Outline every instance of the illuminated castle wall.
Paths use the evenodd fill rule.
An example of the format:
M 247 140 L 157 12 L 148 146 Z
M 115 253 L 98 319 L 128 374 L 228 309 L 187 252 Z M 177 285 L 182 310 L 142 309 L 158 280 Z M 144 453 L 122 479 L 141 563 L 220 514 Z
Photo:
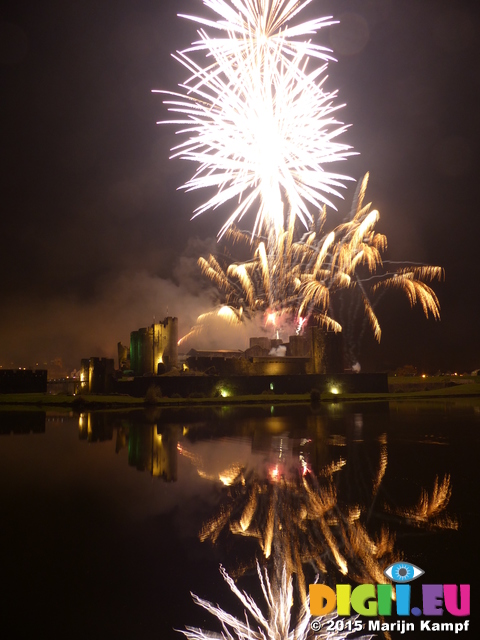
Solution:
M 130 339 L 130 366 L 136 375 L 141 376 L 147 374 L 153 374 L 162 373 L 178 365 L 178 319 L 175 317 L 167 317 L 160 323 L 154 323 L 150 327 L 144 328 L 131 332 Z
M 187 354 L 187 364 L 189 369 L 193 371 L 201 371 L 218 375 L 269 376 L 317 374 L 334 374 L 343 373 L 343 353 L 342 336 L 316 327 L 310 327 L 301 335 L 290 336 L 288 343 L 283 344 L 281 340 L 274 340 L 264 337 L 254 337 L 250 339 L 250 347 L 245 351 L 212 350 L 208 351 L 192 349 Z
M 95 393 L 110 393 L 113 389 L 114 360 L 109 358 L 92 357 L 88 359 L 81 359 L 80 376 L 80 391 Z

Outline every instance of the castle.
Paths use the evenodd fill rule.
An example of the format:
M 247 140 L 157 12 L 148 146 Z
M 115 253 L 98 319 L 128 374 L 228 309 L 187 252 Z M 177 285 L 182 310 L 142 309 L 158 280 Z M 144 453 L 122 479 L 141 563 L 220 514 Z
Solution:
M 290 336 L 288 343 L 263 336 L 250 338 L 250 346 L 245 350 L 200 350 L 192 349 L 180 359 L 178 352 L 178 318 L 168 317 L 161 322 L 130 332 L 130 348 L 118 342 L 119 372 L 114 373 L 113 359 L 97 358 L 82 361 L 82 388 L 94 393 L 107 393 L 111 391 L 143 398 L 150 387 L 160 387 L 163 395 L 187 397 L 192 394 L 200 394 L 205 397 L 216 395 L 244 395 L 267 392 L 284 393 L 304 393 L 314 388 L 322 391 L 334 389 L 331 393 L 370 391 L 384 392 L 388 390 L 386 374 L 344 374 L 343 360 L 342 335 L 324 330 L 318 327 L 307 327 L 302 335 Z M 161 375 L 170 372 L 167 376 Z
M 154 323 L 148 327 L 139 329 L 130 333 L 130 349 L 118 342 L 119 370 L 131 370 L 137 376 L 162 374 L 171 369 L 178 366 L 178 317 L 167 317 L 160 323 Z

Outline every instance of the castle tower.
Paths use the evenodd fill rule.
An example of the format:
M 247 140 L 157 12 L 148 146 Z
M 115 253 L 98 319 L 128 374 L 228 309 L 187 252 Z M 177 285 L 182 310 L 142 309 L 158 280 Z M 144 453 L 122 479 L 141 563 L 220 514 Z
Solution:
M 161 371 L 168 370 L 178 365 L 178 318 L 171 317 L 167 317 L 160 323 L 154 323 L 150 327 L 131 332 L 130 341 L 130 365 L 135 374 L 140 376 L 146 374 L 154 375 Z
M 152 325 L 153 333 L 154 359 L 154 372 L 157 373 L 159 364 L 164 364 L 167 370 L 178 365 L 178 318 L 170 317 L 166 317 L 162 323 Z

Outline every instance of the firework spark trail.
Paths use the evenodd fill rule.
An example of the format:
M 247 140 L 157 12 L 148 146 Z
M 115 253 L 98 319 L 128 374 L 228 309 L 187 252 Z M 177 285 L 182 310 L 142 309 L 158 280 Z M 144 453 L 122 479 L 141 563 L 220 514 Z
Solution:
M 373 231 L 380 214 L 363 205 L 368 176 L 359 185 L 349 219 L 324 238 L 320 235 L 326 216 L 326 204 L 335 208 L 330 196 L 341 197 L 339 190 L 350 177 L 325 170 L 325 166 L 345 159 L 354 153 L 349 146 L 337 140 L 348 128 L 335 119 L 337 92 L 325 90 L 326 68 L 332 58 L 329 50 L 311 41 L 320 29 L 335 23 L 329 18 L 316 18 L 296 24 L 295 19 L 311 0 L 204 0 L 203 4 L 215 14 L 214 19 L 191 16 L 181 16 L 199 24 L 198 39 L 188 48 L 174 56 L 191 74 L 180 86 L 181 92 L 159 91 L 171 97 L 164 102 L 176 116 L 166 123 L 180 125 L 178 132 L 187 138 L 173 150 L 173 156 L 194 162 L 197 166 L 194 176 L 182 187 L 188 190 L 216 188 L 212 196 L 195 210 L 195 216 L 234 200 L 235 207 L 219 231 L 220 238 L 250 211 L 256 212 L 250 241 L 258 239 L 254 259 L 244 264 L 231 265 L 226 272 L 212 257 L 200 266 L 223 291 L 236 279 L 237 298 L 245 294 L 247 303 L 236 308 L 227 302 L 219 312 L 232 325 L 243 321 L 242 311 L 247 306 L 253 311 L 270 307 L 276 314 L 279 308 L 290 313 L 292 325 L 311 315 L 328 330 L 341 331 L 343 326 L 332 316 L 330 295 L 337 290 L 356 287 L 364 314 L 379 342 L 381 330 L 365 284 L 382 264 L 381 252 L 386 248 L 386 237 Z M 407 294 L 412 306 L 419 303 L 427 317 L 439 318 L 439 303 L 435 293 L 425 282 L 444 273 L 439 267 L 408 267 L 393 274 L 383 274 L 371 290 L 372 294 L 380 288 L 398 288 Z M 294 242 L 297 220 L 312 231 L 305 241 Z M 206 314 L 188 336 L 196 335 L 210 316 Z M 370 273 L 368 278 L 361 278 L 357 270 L 363 267 Z M 316 221 L 309 208 L 324 210 Z M 312 68 L 312 59 L 321 63 Z M 264 232 L 266 240 L 258 240 Z
M 268 249 L 266 240 L 262 238 L 253 239 L 250 233 L 233 229 L 228 230 L 227 239 L 237 243 L 253 243 L 253 257 L 245 262 L 220 262 L 213 256 L 198 259 L 201 270 L 218 288 L 224 297 L 224 304 L 217 310 L 199 320 L 191 335 L 195 335 L 201 328 L 205 320 L 216 315 L 222 315 L 234 325 L 259 312 L 278 319 L 283 315 L 289 318 L 291 325 L 302 325 L 310 315 L 328 330 L 341 331 L 345 322 L 339 323 L 332 315 L 332 297 L 342 291 L 356 289 L 355 303 L 356 314 L 361 309 L 366 320 L 359 335 L 361 339 L 367 322 L 371 327 L 376 338 L 380 342 L 381 330 L 374 308 L 387 290 L 397 288 L 406 294 L 412 306 L 419 302 L 427 318 L 430 314 L 437 320 L 440 315 L 439 301 L 434 291 L 427 283 L 443 277 L 443 268 L 416 264 L 402 267 L 393 272 L 385 269 L 382 254 L 386 248 L 386 237 L 374 230 L 380 214 L 363 203 L 368 180 L 368 173 L 358 185 L 349 218 L 330 232 L 324 232 L 326 209 L 316 216 L 309 232 L 296 240 L 294 230 L 282 231 Z M 347 328 L 346 339 L 353 353 L 353 320 Z
M 308 0 L 301 2 L 297 0 L 264 0 L 250 1 L 234 0 L 230 3 L 223 0 L 203 0 L 204 5 L 212 9 L 219 15 L 223 17 L 223 21 L 214 21 L 187 15 L 179 16 L 213 28 L 225 33 L 227 37 L 223 39 L 222 44 L 223 49 L 228 52 L 230 46 L 233 52 L 238 47 L 243 47 L 246 54 L 251 52 L 252 46 L 258 48 L 260 55 L 265 46 L 274 50 L 280 48 L 282 56 L 289 57 L 301 51 L 307 56 L 316 57 L 325 61 L 332 60 L 331 51 L 324 47 L 302 40 L 298 41 L 293 38 L 315 35 L 317 31 L 323 27 L 338 23 L 329 17 L 316 18 L 294 27 L 285 24 L 290 20 L 313 0 Z M 203 41 L 195 42 L 188 51 L 202 50 L 206 48 Z M 235 34 L 232 39 L 231 33 Z M 281 29 L 285 25 L 285 30 Z
M 411 524 L 415 526 L 430 530 L 439 529 L 450 529 L 454 530 L 458 529 L 458 522 L 455 518 L 448 515 L 441 515 L 445 510 L 449 502 L 452 490 L 451 485 L 450 476 L 446 475 L 440 484 L 438 476 L 435 479 L 433 491 L 430 495 L 427 490 L 422 489 L 421 496 L 416 506 L 412 508 L 398 508 L 387 507 L 386 510 L 398 517 L 405 519 Z
M 373 580 L 384 583 L 383 568 L 388 565 L 393 549 L 394 537 L 385 529 L 378 541 L 368 534 L 364 524 L 366 507 L 355 505 L 346 509 L 339 507 L 334 486 L 331 482 L 318 484 L 313 476 L 309 473 L 309 481 L 304 477 L 301 483 L 283 480 L 271 482 L 249 477 L 247 485 L 250 497 L 245 505 L 242 501 L 246 493 L 237 486 L 233 502 L 216 517 L 205 524 L 200 536 L 203 542 L 207 539 L 217 540 L 221 529 L 228 529 L 235 535 L 257 538 L 265 558 L 280 556 L 286 565 L 289 575 L 297 574 L 297 587 L 301 602 L 306 602 L 307 596 L 302 566 L 309 564 L 315 568 L 316 572 L 326 573 L 334 567 L 343 575 L 348 575 L 361 582 Z M 227 511 L 231 515 L 230 527 L 224 515 Z M 252 494 L 262 500 L 256 500 L 252 510 Z M 248 511 L 248 523 L 241 522 Z M 242 507 L 242 514 L 237 512 Z
M 373 535 L 368 529 L 373 505 L 377 499 L 388 464 L 387 439 L 384 433 L 379 439 L 380 445 L 378 467 L 369 482 L 364 483 L 367 494 L 349 505 L 337 494 L 342 485 L 333 478 L 349 471 L 344 459 L 334 461 L 322 467 L 317 477 L 312 471 L 302 474 L 301 455 L 287 474 L 273 476 L 269 471 L 260 477 L 257 472 L 242 470 L 238 463 L 232 466 L 228 503 L 223 505 L 218 515 L 205 524 L 200 535 L 202 541 L 209 539 L 215 544 L 224 528 L 234 534 L 257 538 L 268 568 L 261 571 L 257 560 L 257 571 L 267 608 L 256 603 L 250 595 L 240 590 L 225 570 L 221 569 L 223 577 L 244 607 L 244 617 L 237 618 L 217 605 L 195 596 L 194 600 L 218 619 L 223 629 L 223 634 L 190 627 L 181 632 L 191 640 L 306 640 L 313 637 L 335 639 L 337 635 L 328 635 L 326 622 L 335 618 L 336 614 L 322 619 L 322 631 L 312 634 L 308 619 L 309 603 L 307 590 L 308 574 L 304 572 L 304 566 L 328 575 L 332 582 L 337 571 L 358 583 L 386 583 L 384 568 L 399 554 L 395 549 L 395 536 L 385 525 Z M 416 506 L 411 508 L 383 505 L 383 510 L 403 523 L 430 530 L 436 528 L 457 528 L 456 520 L 444 514 L 451 495 L 450 478 L 446 477 L 441 481 L 436 477 L 432 493 L 424 490 Z M 295 600 L 300 609 L 297 618 L 291 605 Z M 246 567 L 235 569 L 236 577 L 243 575 Z
M 244 606 L 245 619 L 241 620 L 230 614 L 217 605 L 192 594 L 194 601 L 214 616 L 220 621 L 223 631 L 222 635 L 198 628 L 188 627 L 181 631 L 189 640 L 228 640 L 295 640 L 306 640 L 314 636 L 319 639 L 340 640 L 351 634 L 347 631 L 328 631 L 327 623 L 336 619 L 338 614 L 334 613 L 319 618 L 322 624 L 321 629 L 313 634 L 310 625 L 309 599 L 302 607 L 296 623 L 292 623 L 293 584 L 285 565 L 281 569 L 281 579 L 270 581 L 267 571 L 263 574 L 257 561 L 257 571 L 268 612 L 266 617 L 253 598 L 244 591 L 240 591 L 234 581 L 221 566 L 220 570 L 222 575 L 231 590 Z M 352 627 L 357 615 L 343 620 L 350 622 Z M 361 636 L 360 640 L 370 640 L 373 636 Z
M 200 535 L 201 540 L 217 541 L 222 530 L 244 537 L 256 538 L 266 560 L 279 557 L 286 566 L 288 575 L 296 574 L 296 585 L 301 603 L 307 599 L 302 566 L 310 565 L 318 573 L 340 572 L 359 583 L 371 582 L 380 584 L 385 583 L 384 569 L 398 552 L 395 548 L 395 536 L 384 524 L 380 532 L 372 533 L 368 530 L 372 517 L 384 519 L 384 513 L 389 514 L 403 524 L 429 530 L 459 527 L 456 519 L 445 513 L 451 493 L 450 479 L 436 480 L 431 494 L 424 490 L 417 505 L 409 508 L 384 502 L 386 495 L 382 490 L 383 499 L 378 500 L 388 464 L 387 440 L 384 435 L 380 440 L 377 468 L 365 483 L 357 475 L 350 477 L 349 467 L 358 468 L 353 457 L 353 467 L 341 459 L 324 466 L 317 475 L 311 471 L 306 474 L 300 473 L 301 463 L 299 458 L 297 472 L 290 476 L 274 477 L 269 473 L 264 478 L 253 472 L 239 473 L 230 487 L 228 500 L 217 515 L 205 524 Z M 344 481 L 362 486 L 361 495 L 350 496 L 345 505 Z M 360 471 L 365 471 L 365 459 L 362 458 Z
M 328 18 L 317 18 L 293 26 L 289 23 L 310 1 L 278 0 L 267 2 L 263 0 L 204 0 L 204 4 L 221 18 L 212 20 L 191 16 L 183 16 L 213 30 L 218 37 L 212 37 L 203 28 L 198 31 L 199 39 L 189 48 L 173 56 L 192 74 L 181 86 L 182 93 L 159 91 L 172 96 L 164 102 L 178 117 L 169 121 L 182 127 L 178 132 L 189 137 L 174 149 L 174 156 L 195 162 L 198 166 L 194 176 L 182 187 L 189 190 L 216 186 L 215 194 L 195 211 L 196 216 L 235 198 L 239 203 L 219 231 L 220 237 L 252 208 L 256 209 L 253 237 L 267 230 L 269 253 L 280 235 L 297 217 L 307 228 L 312 219 L 309 206 L 320 208 L 325 204 L 334 207 L 329 196 L 341 197 L 339 190 L 350 177 L 324 170 L 324 165 L 345 159 L 353 153 L 350 146 L 336 141 L 348 128 L 334 118 L 334 114 L 342 105 L 335 104 L 336 91 L 330 92 L 324 89 L 326 65 L 331 58 L 327 49 L 310 41 L 320 28 L 334 23 Z M 310 57 L 321 59 L 322 65 L 309 70 Z M 205 56 L 199 64 L 191 53 Z

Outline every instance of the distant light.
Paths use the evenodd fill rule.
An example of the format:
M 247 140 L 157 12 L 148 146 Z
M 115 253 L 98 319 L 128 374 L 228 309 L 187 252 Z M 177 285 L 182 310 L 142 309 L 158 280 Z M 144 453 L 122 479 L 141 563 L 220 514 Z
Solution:
M 270 323 L 275 326 L 276 322 L 276 313 L 269 313 L 267 316 L 266 320 L 266 324 Z
M 269 387 L 271 388 L 269 389 L 273 391 L 274 389 L 274 384 L 272 383 L 270 383 Z
M 426 375 L 424 374 L 422 374 L 422 378 L 426 378 Z
M 330 392 L 335 395 L 339 394 L 340 392 L 339 388 L 335 386 L 334 386 L 330 388 Z
M 219 474 L 219 480 L 226 486 L 231 486 L 241 471 L 242 466 L 238 463 L 234 463 L 231 467 Z
M 225 398 L 230 396 L 231 395 L 228 389 L 222 388 L 221 387 L 220 392 L 221 397 Z

